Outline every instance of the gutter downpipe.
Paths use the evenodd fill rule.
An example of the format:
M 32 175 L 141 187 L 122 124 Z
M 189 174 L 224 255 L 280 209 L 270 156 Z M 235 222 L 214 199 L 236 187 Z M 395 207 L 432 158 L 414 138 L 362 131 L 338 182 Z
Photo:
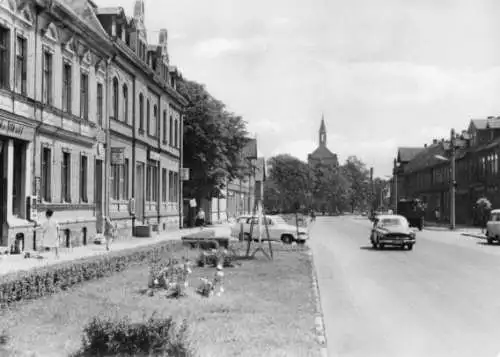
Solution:
M 183 196 L 183 181 L 182 177 L 184 152 L 183 151 L 183 138 L 184 134 L 183 130 L 184 124 L 183 126 L 185 111 L 186 110 L 182 109 L 180 118 L 179 127 L 179 132 L 180 146 L 179 151 L 180 155 L 179 162 L 179 176 L 178 174 L 179 196 L 178 198 L 179 202 L 179 210 L 178 208 L 179 216 L 179 229 L 183 229 L 184 224 L 183 215 L 183 205 L 184 201 Z
M 105 109 L 106 127 L 106 139 L 105 162 L 105 183 L 104 187 L 105 195 L 104 202 L 105 206 L 103 211 L 104 211 L 106 216 L 109 216 L 110 208 L 109 210 L 110 202 L 110 183 L 109 176 L 110 178 L 111 152 L 110 129 L 109 106 L 109 96 L 110 92 L 109 77 L 109 68 L 114 59 L 116 55 L 114 54 L 106 60 L 106 98 L 105 103 L 106 111 Z
M 135 195 L 136 195 L 135 190 L 135 184 L 136 176 L 135 178 L 136 170 L 136 122 L 135 118 L 136 114 L 136 77 L 137 76 L 133 75 L 132 88 L 133 86 L 132 105 L 132 124 L 133 128 L 132 141 L 132 161 L 131 165 L 132 173 L 132 177 L 131 184 L 132 182 L 131 193 L 131 198 L 133 198 L 136 204 Z M 135 212 L 131 213 L 132 226 L 132 238 L 135 234 L 136 214 L 134 209 Z

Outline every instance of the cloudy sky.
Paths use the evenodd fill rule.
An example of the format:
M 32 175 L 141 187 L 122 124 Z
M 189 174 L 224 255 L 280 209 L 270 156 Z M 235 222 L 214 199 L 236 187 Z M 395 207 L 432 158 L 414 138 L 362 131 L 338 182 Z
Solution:
M 343 161 L 350 155 L 356 155 L 375 169 L 375 175 L 382 177 L 390 173 L 397 146 L 421 146 L 435 138 L 448 137 L 450 128 L 465 129 L 470 118 L 500 115 L 500 4 L 498 0 L 301 0 L 182 0 L 145 0 L 146 25 L 152 40 L 156 40 L 160 28 L 168 28 L 171 61 L 181 69 L 185 77 L 204 83 L 212 94 L 226 103 L 230 109 L 244 117 L 251 132 L 257 134 L 261 153 L 268 157 L 278 153 L 289 153 L 303 159 L 317 146 L 320 120 L 324 112 L 328 133 L 328 146 Z M 99 6 L 122 6 L 128 15 L 132 15 L 134 0 L 95 0 Z

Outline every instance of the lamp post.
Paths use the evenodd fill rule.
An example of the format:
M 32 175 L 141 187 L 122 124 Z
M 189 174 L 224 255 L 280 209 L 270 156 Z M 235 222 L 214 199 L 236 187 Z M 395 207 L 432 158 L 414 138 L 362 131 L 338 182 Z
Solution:
M 449 190 L 450 194 L 450 230 L 454 230 L 456 227 L 456 206 L 455 202 L 456 188 L 456 139 L 455 130 L 451 128 L 450 137 L 450 157 L 446 158 L 440 155 L 435 155 L 434 157 L 440 160 L 450 162 L 451 175 L 450 182 Z
M 394 159 L 393 166 L 393 185 L 394 205 L 394 213 L 397 214 L 398 210 L 398 170 L 397 161 L 398 160 Z

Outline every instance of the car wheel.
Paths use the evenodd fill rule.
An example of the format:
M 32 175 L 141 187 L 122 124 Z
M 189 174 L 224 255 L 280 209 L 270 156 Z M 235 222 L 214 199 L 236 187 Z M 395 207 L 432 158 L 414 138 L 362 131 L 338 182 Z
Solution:
M 493 239 L 492 239 L 488 237 L 487 240 L 487 244 L 493 244 Z
M 290 235 L 283 235 L 281 238 L 282 242 L 285 244 L 291 244 L 293 241 L 293 237 Z
M 408 250 L 410 250 L 410 252 L 413 248 L 413 244 L 408 244 Z
M 244 235 L 244 240 L 246 241 L 250 241 L 250 234 L 248 233 L 244 233 L 243 237 Z
M 380 250 L 384 249 L 385 245 L 380 243 L 378 245 L 378 249 L 382 249 Z

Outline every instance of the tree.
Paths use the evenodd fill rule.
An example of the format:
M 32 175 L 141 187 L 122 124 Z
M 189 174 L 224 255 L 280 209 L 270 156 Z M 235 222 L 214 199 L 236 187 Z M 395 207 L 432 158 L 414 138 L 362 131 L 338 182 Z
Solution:
M 308 204 L 308 199 L 310 191 L 310 176 L 309 169 L 306 163 L 288 154 L 282 154 L 268 159 L 269 177 L 265 184 L 264 203 L 267 208 L 271 209 L 275 208 L 287 212 L 294 211 L 297 204 L 300 206 Z
M 228 111 L 222 102 L 212 97 L 207 91 L 204 85 L 183 79 L 178 82 L 178 91 L 189 100 L 190 104 L 185 112 L 184 119 L 183 148 L 184 152 L 183 159 L 183 166 L 190 169 L 190 179 L 184 183 L 184 196 L 193 197 L 199 201 L 204 198 L 208 199 L 218 194 L 228 181 L 241 176 L 245 165 L 239 154 L 247 141 L 246 122 L 240 117 Z
M 344 210 L 346 205 L 347 197 L 349 190 L 349 184 L 341 168 L 320 163 L 310 167 L 312 184 L 313 209 L 318 210 L 332 212 L 338 212 Z
M 363 162 L 355 156 L 349 156 L 342 168 L 346 177 L 350 184 L 349 203 L 353 212 L 356 208 L 365 209 L 368 203 L 372 198 L 370 194 L 371 191 L 369 179 L 369 171 Z

